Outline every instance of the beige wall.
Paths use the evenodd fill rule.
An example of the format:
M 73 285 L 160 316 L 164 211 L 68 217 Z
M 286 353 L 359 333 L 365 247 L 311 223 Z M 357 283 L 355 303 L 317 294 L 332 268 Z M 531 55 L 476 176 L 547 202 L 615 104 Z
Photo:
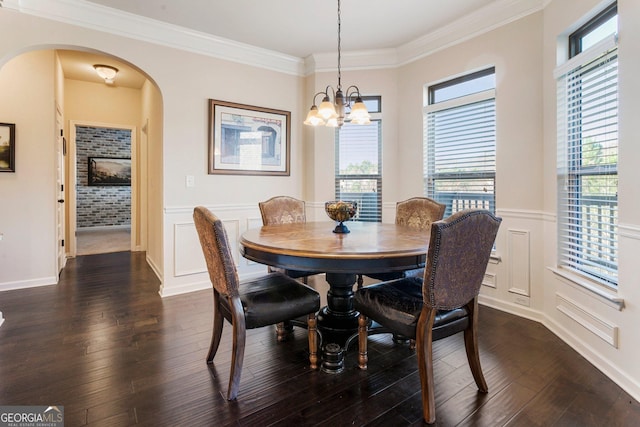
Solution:
M 398 141 L 398 126 L 397 122 L 398 106 L 397 72 L 394 68 L 363 71 L 342 71 L 343 89 L 351 85 L 357 85 L 363 96 L 382 96 L 382 113 L 383 167 L 382 171 L 383 177 L 382 197 L 383 205 L 383 222 L 393 222 L 398 191 L 402 186 L 398 172 L 398 160 L 399 150 L 407 150 L 406 146 Z M 305 143 L 308 153 L 306 161 L 314 163 L 308 169 L 306 176 L 307 188 L 304 198 L 316 202 L 309 205 L 311 209 L 310 215 L 312 219 L 325 220 L 324 202 L 335 199 L 335 128 L 321 127 L 315 128 L 305 126 Z M 337 82 L 336 73 L 319 73 L 308 78 L 307 87 L 307 100 L 303 110 L 305 117 L 312 102 L 311 95 L 323 91 L 329 84 L 335 89 Z M 316 102 L 322 101 L 319 96 Z
M 147 80 L 142 89 L 142 111 L 141 116 L 142 120 L 140 144 L 140 159 L 147 160 L 139 164 L 141 187 L 141 208 L 140 216 L 146 220 L 146 226 L 141 229 L 140 240 L 146 243 L 147 259 L 159 278 L 163 279 L 163 237 L 162 233 L 163 213 L 163 153 L 162 149 L 163 111 L 163 103 L 161 95 L 155 85 Z
M 213 209 L 227 221 L 234 239 L 245 229 L 260 219 L 256 203 L 277 194 L 289 194 L 301 198 L 305 172 L 301 166 L 305 148 L 302 136 L 300 113 L 302 106 L 304 78 L 298 76 L 276 72 L 116 36 L 108 36 L 101 32 L 59 23 L 0 8 L 0 31 L 10 36 L 0 38 L 0 64 L 3 75 L 3 100 L 8 110 L 14 101 L 28 106 L 30 94 L 45 84 L 49 84 L 49 125 L 53 124 L 53 60 L 49 67 L 33 67 L 26 73 L 14 73 L 6 62 L 14 58 L 20 64 L 24 52 L 46 48 L 87 49 L 116 57 L 133 64 L 152 79 L 158 93 L 146 92 L 143 101 L 138 100 L 136 107 L 122 106 L 122 117 L 137 116 L 138 126 L 149 118 L 149 136 L 138 133 L 139 141 L 146 141 L 149 158 L 146 166 L 148 176 L 146 206 L 149 230 L 146 234 L 148 247 L 147 259 L 163 282 L 161 294 L 169 295 L 209 286 L 192 222 L 191 213 L 195 205 L 204 205 Z M 291 111 L 290 167 L 291 175 L 286 177 L 267 177 L 211 175 L 207 174 L 207 146 L 208 102 L 210 98 Z M 39 153 L 43 164 L 36 174 L 0 177 L 10 188 L 11 196 L 4 199 L 9 203 L 19 194 L 23 185 L 32 186 L 31 191 L 38 197 L 43 197 L 43 185 L 51 185 L 46 191 L 52 192 L 53 163 Z M 57 279 L 53 251 L 38 262 L 38 269 L 7 271 L 20 287 L 55 283 Z M 85 106 L 88 110 L 70 111 L 73 100 L 65 99 L 66 119 L 93 120 L 107 111 L 100 112 L 100 105 Z M 22 147 L 18 154 L 19 162 L 25 162 L 24 153 L 43 143 L 41 139 L 24 138 L 26 126 L 23 122 L 19 128 Z M 21 222 L 24 216 L 0 218 L 7 228 L 30 234 L 34 229 Z M 81 99 L 91 87 L 80 83 L 66 82 L 69 87 L 67 97 Z M 263 270 L 261 266 L 248 264 L 235 252 L 241 274 L 255 274 Z M 42 247 L 56 248 L 53 229 L 37 235 Z M 2 250 L 12 254 L 28 253 L 15 250 L 14 245 L 23 245 L 5 234 Z M 56 224 L 51 205 L 43 209 L 40 202 L 35 208 L 41 216 L 47 214 L 48 225 Z M 30 108 L 28 123 L 46 123 L 41 112 Z M 30 181 L 37 173 L 50 175 L 47 183 Z M 195 177 L 195 187 L 184 186 L 187 175 Z M 0 280 L 0 289 L 12 285 L 10 279 Z M 39 84 L 33 85 L 27 77 L 34 75 Z M 37 103 L 44 103 L 47 97 L 37 96 Z M 53 148 L 49 146 L 49 156 L 53 155 Z M 46 200 L 54 200 L 50 193 Z M 51 34 L 57 34 L 54 43 Z
M 134 249 L 139 250 L 146 250 L 146 243 L 140 240 L 141 229 L 146 226 L 146 219 L 140 215 L 140 205 L 146 190 L 140 186 L 139 171 L 139 162 L 145 160 L 140 156 L 141 100 L 141 90 L 108 85 L 101 83 L 94 83 L 69 79 L 64 79 L 64 104 L 65 134 L 69 143 L 67 162 L 68 178 L 67 207 L 70 211 L 76 208 L 74 179 L 76 171 L 75 146 L 75 126 L 118 127 L 132 129 L 131 148 L 131 154 L 134 165 L 132 182 L 131 221 Z M 71 253 L 75 254 L 75 237 L 71 234 L 76 230 L 73 223 L 75 216 L 74 212 L 69 212 L 70 223 L 67 229 L 67 240 Z
M 492 66 L 496 68 L 497 169 L 496 196 L 499 209 L 541 210 L 542 206 L 542 193 L 541 170 L 542 161 L 541 140 L 541 111 L 542 13 L 537 13 L 405 66 L 400 72 L 399 94 L 401 98 L 399 119 L 400 139 L 402 146 L 400 160 L 403 185 L 397 197 L 407 198 L 423 192 L 422 160 L 423 126 L 422 118 L 423 90 L 425 86 Z
M 542 281 L 543 266 L 542 261 L 543 186 L 542 173 L 543 156 L 542 133 L 542 50 L 543 14 L 539 12 L 404 66 L 399 72 L 398 84 L 399 108 L 398 166 L 396 170 L 400 184 L 396 194 L 398 200 L 423 194 L 423 111 L 425 88 L 429 85 L 493 66 L 496 73 L 496 107 L 497 137 L 496 203 L 498 214 L 504 219 L 496 243 L 496 255 L 502 262 L 490 264 L 487 282 L 493 285 L 482 287 L 483 303 L 517 310 L 522 304 L 529 317 L 540 318 L 539 310 L 543 309 L 543 290 L 534 287 Z
M 0 121 L 16 124 L 16 138 L 15 173 L 0 173 L 0 233 L 5 234 L 0 244 L 0 283 L 3 289 L 49 284 L 57 281 L 56 258 L 57 251 L 55 231 L 56 219 L 56 203 L 54 157 L 55 140 L 54 55 L 52 51 L 38 51 L 25 54 L 19 59 L 7 61 L 0 69 Z
M 637 328 L 640 318 L 638 306 L 640 302 L 640 266 L 636 260 L 640 250 L 640 200 L 637 185 L 640 180 L 640 147 L 637 142 L 640 134 L 639 109 L 637 102 L 640 90 L 637 77 L 640 73 L 640 62 L 637 52 L 640 45 L 640 4 L 635 0 L 619 0 L 619 112 L 619 283 L 617 291 L 594 286 L 601 293 L 624 300 L 624 308 L 620 310 L 606 299 L 577 285 L 575 281 L 557 275 L 545 268 L 540 290 L 544 297 L 545 324 L 635 397 L 640 399 L 640 365 L 636 362 L 640 350 Z M 544 114 L 544 209 L 547 216 L 545 223 L 544 267 L 552 268 L 556 265 L 556 197 L 555 182 L 556 160 L 556 85 L 552 71 L 558 64 L 558 40 L 565 39 L 569 33 L 609 3 L 595 0 L 572 2 L 555 0 L 544 11 L 544 56 L 543 60 L 544 98 L 543 110 Z
M 137 127 L 141 121 L 141 90 L 108 85 L 100 83 L 93 83 L 69 79 L 65 79 L 64 93 L 65 97 L 65 115 L 67 120 L 86 122 L 103 122 L 101 123 Z

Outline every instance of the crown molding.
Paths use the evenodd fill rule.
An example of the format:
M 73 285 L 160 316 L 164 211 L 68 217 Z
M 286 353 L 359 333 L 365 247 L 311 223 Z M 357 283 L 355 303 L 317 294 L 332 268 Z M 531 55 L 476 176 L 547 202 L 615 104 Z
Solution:
M 419 60 L 436 52 L 460 43 L 541 10 L 551 0 L 499 0 L 424 36 L 396 48 L 376 50 L 343 52 L 341 58 L 341 69 L 346 70 L 355 70 L 389 68 L 398 67 Z M 335 71 L 337 67 L 336 53 L 321 53 L 311 55 L 305 59 L 305 75 L 321 72 Z
M 397 49 L 391 48 L 389 49 L 370 50 L 341 52 L 341 70 L 355 70 L 389 68 L 397 67 Z M 322 72 L 332 72 L 337 70 L 337 52 L 325 53 L 312 54 L 305 59 L 305 75 Z
M 40 17 L 134 39 L 248 65 L 294 75 L 304 75 L 304 61 L 300 58 L 196 31 L 85 1 L 77 0 L 2 0 L 1 7 Z
M 543 9 L 543 0 L 499 0 L 479 9 L 474 12 L 448 24 L 422 37 L 398 47 L 398 61 L 397 66 L 405 65 L 457 44 L 478 36 Z
M 256 67 L 299 76 L 337 70 L 336 53 L 317 53 L 304 59 L 192 30 L 82 0 L 0 0 L 0 7 L 69 24 L 191 52 Z M 393 68 L 407 64 L 543 9 L 550 0 L 498 0 L 433 32 L 396 48 L 362 51 L 342 52 L 342 66 L 343 70 L 355 70 Z

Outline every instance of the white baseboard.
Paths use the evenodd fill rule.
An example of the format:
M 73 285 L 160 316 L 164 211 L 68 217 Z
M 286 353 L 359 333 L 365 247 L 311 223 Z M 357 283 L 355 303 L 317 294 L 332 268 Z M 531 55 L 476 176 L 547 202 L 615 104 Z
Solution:
M 566 328 L 557 322 L 550 318 L 545 318 L 543 325 L 573 349 L 581 355 L 629 394 L 637 401 L 640 401 L 640 384 L 633 379 L 633 375 L 627 373 L 621 370 L 619 366 L 612 364 L 607 358 L 578 338 Z
M 82 227 L 78 227 L 76 228 L 76 232 L 82 232 L 101 231 L 124 230 L 128 230 L 132 229 L 130 224 L 126 225 L 118 225 L 102 226 Z
M 194 282 L 189 283 L 177 286 L 165 287 L 167 286 L 161 286 L 159 293 L 162 298 L 183 294 L 212 288 L 211 284 L 208 279 L 207 280 Z
M 628 374 L 622 370 L 586 343 L 560 324 L 541 312 L 530 308 L 480 295 L 479 300 L 480 304 L 541 323 L 546 328 L 582 356 L 635 399 L 640 402 L 640 384 L 633 379 L 633 375 Z
M 56 275 L 51 277 L 46 277 L 19 281 L 0 283 L 0 292 L 4 291 L 36 287 L 43 286 L 56 285 L 58 281 Z
M 212 288 L 211 282 L 207 273 L 200 274 L 194 274 L 194 280 L 188 283 L 170 286 L 161 286 L 159 293 L 161 297 L 168 297 Z M 239 276 L 240 281 L 250 280 L 261 276 L 266 273 L 262 271 L 257 272 L 245 273 Z

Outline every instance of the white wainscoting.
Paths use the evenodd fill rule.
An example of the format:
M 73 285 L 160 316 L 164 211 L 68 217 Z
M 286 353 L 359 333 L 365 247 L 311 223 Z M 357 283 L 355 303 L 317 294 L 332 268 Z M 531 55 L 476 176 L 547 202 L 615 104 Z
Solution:
M 618 349 L 618 327 L 599 317 L 591 310 L 587 309 L 577 302 L 558 292 L 556 294 L 556 308 L 561 312 L 594 334 L 598 337 L 612 346 Z
M 207 271 L 206 264 L 203 253 L 194 249 L 200 247 L 199 241 L 194 222 L 188 223 L 178 223 L 174 224 L 174 275 L 177 277 L 200 273 L 204 273 Z M 229 227 L 229 225 L 225 223 L 229 235 L 233 235 L 233 231 Z M 236 221 L 231 224 L 237 224 Z
M 171 247 L 170 251 L 165 252 L 165 266 L 171 266 L 170 270 L 165 268 L 164 280 L 160 293 L 163 297 L 211 288 L 208 272 L 195 226 L 192 218 L 193 208 L 189 207 L 179 207 L 164 210 L 166 214 L 165 221 L 166 238 L 173 244 L 164 246 Z M 257 204 L 245 205 L 217 205 L 205 206 L 220 218 L 225 227 L 235 265 L 241 280 L 257 276 L 267 271 L 265 266 L 247 260 L 241 256 L 239 249 L 239 241 L 241 236 L 247 229 L 261 226 L 262 222 Z
M 527 230 L 507 229 L 507 245 L 509 264 L 509 292 L 528 297 L 531 295 L 530 285 L 530 262 L 531 258 L 530 249 L 530 232 Z
M 497 275 L 494 273 L 485 272 L 483 282 L 482 280 L 482 285 L 492 288 L 497 288 Z

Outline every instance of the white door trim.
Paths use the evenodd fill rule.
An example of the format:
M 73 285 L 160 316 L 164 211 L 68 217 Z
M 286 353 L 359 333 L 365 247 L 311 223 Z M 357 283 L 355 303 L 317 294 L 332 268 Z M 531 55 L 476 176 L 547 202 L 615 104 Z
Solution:
M 77 243 L 76 239 L 77 221 L 77 203 L 76 199 L 77 195 L 76 188 L 77 182 L 76 151 L 76 127 L 80 126 L 102 128 L 121 129 L 128 130 L 131 132 L 131 165 L 132 169 L 131 198 L 131 235 L 130 250 L 134 251 L 138 249 L 136 243 L 138 240 L 138 212 L 139 184 L 137 162 L 138 155 L 137 144 L 137 126 L 121 125 L 110 123 L 91 122 L 85 121 L 69 120 L 69 127 L 70 136 L 67 150 L 69 154 L 69 199 L 68 203 L 69 211 L 69 255 L 74 258 L 77 254 Z

